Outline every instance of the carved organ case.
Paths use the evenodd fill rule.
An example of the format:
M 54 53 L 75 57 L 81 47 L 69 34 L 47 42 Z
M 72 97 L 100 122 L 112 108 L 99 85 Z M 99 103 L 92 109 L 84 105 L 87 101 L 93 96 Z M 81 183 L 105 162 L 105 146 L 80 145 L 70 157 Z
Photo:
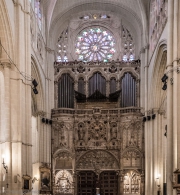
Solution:
M 139 83 L 140 61 L 124 62 L 120 61 L 102 62 L 60 62 L 55 64 L 55 109 L 52 110 L 52 140 L 53 186 L 54 194 L 71 194 L 86 195 L 99 194 L 103 195 L 144 194 L 144 140 L 142 116 L 139 106 Z

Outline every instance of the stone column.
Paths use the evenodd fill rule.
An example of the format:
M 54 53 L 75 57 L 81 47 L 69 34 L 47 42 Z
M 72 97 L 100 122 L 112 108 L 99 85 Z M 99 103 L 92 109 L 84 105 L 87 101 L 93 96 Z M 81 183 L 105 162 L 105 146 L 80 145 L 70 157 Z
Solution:
M 172 187 L 172 182 L 171 180 L 173 172 L 173 87 L 170 82 L 170 80 L 173 76 L 171 69 L 172 69 L 173 55 L 173 20 L 174 16 L 173 12 L 174 0 L 170 0 L 172 1 L 168 1 L 168 29 L 167 48 L 168 46 L 167 53 L 167 71 L 170 71 L 168 75 L 167 92 L 167 127 L 168 131 L 167 142 L 167 195 L 172 195 L 173 192 Z
M 106 81 L 106 97 L 108 97 L 110 93 L 110 81 L 108 81 L 110 80 Z
M 56 81 L 54 81 L 54 90 L 55 98 L 54 96 L 55 100 L 55 108 L 58 108 L 58 82 Z
M 145 61 L 144 72 L 142 67 L 141 72 L 142 70 L 141 75 L 145 74 L 144 75 L 144 85 L 142 81 L 141 83 L 141 87 L 142 87 L 144 92 L 145 100 L 144 102 L 141 102 L 141 107 L 144 103 L 145 111 L 145 116 L 147 116 L 148 112 L 148 79 L 148 52 L 147 48 L 149 47 L 145 47 L 142 49 L 141 58 Z M 145 140 L 145 160 L 146 158 L 145 165 L 145 174 L 146 172 L 145 179 L 145 194 L 149 194 L 150 175 L 151 175 L 150 171 L 149 160 L 150 157 L 149 152 L 149 145 L 152 143 L 149 143 L 149 131 L 148 122 L 145 122 L 144 129 L 145 127 L 145 134 L 144 132 Z M 141 94 L 142 96 L 142 91 Z
M 178 76 L 176 71 L 174 71 L 173 74 L 173 84 L 171 81 L 171 83 L 173 86 L 173 172 L 176 168 L 180 168 L 177 161 L 178 161 L 177 158 L 178 150 L 177 146 L 178 128 L 179 113 L 178 111 L 179 103 L 178 95 L 179 89 Z M 178 64 L 177 60 L 179 56 L 178 55 L 178 48 L 179 44 L 178 39 L 179 39 L 178 35 L 179 29 L 179 13 L 178 15 L 179 7 L 179 2 L 178 0 L 174 0 L 174 22 L 173 43 L 174 43 L 173 48 L 173 68 L 176 69 Z
M 4 125 L 4 129 L 1 129 L 1 133 L 0 135 L 1 141 L 0 145 L 1 147 L 1 151 L 0 162 L 3 163 L 3 159 L 5 164 L 8 168 L 8 172 L 7 174 L 5 169 L 4 169 L 2 163 L 1 166 L 1 172 L 5 178 L 0 177 L 2 179 L 0 192 L 4 190 L 4 192 L 6 192 L 8 194 L 12 188 L 12 180 L 11 176 L 12 168 L 12 164 L 11 159 L 12 161 L 11 153 L 12 155 L 11 144 L 11 114 L 10 95 L 10 88 L 11 90 L 10 83 L 10 79 L 11 65 L 9 61 L 9 60 L 6 59 L 2 60 L 1 58 L 1 62 L 4 68 L 4 112 L 4 122 L 3 120 Z M 8 187 L 7 189 L 7 185 L 8 183 Z M 2 188 L 3 186 L 3 190 Z
M 119 195 L 123 195 L 124 193 L 124 170 L 120 170 L 119 177 L 119 187 L 118 185 L 119 189 Z
M 87 98 L 89 95 L 89 89 L 88 91 L 89 86 L 87 85 L 89 85 L 88 81 L 85 81 L 85 94 Z
M 137 107 L 140 107 L 140 81 L 138 78 L 136 81 L 136 84 L 137 96 L 136 95 L 137 101 L 136 99 L 137 105 L 136 103 Z

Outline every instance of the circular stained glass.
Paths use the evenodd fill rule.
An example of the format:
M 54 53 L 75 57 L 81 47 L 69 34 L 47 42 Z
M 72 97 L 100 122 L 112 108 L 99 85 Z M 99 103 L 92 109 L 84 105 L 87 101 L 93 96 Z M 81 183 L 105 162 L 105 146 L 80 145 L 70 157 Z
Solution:
M 113 35 L 107 29 L 100 27 L 90 27 L 92 28 L 87 28 L 82 31 L 81 31 L 77 37 L 75 48 L 76 48 L 75 51 L 78 57 L 78 60 L 85 61 L 85 62 L 90 61 L 102 61 L 107 62 L 111 60 L 115 52 L 116 52 L 115 47 L 115 41 Z

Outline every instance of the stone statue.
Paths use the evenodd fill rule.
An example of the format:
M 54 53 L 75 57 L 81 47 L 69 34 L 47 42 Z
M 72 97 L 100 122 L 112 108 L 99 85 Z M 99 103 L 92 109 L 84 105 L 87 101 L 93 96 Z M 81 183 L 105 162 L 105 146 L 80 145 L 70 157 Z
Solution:
M 111 141 L 113 139 L 117 139 L 117 128 L 115 124 L 113 124 L 111 130 L 110 129 Z
M 80 140 L 84 140 L 85 132 L 84 128 L 83 130 L 83 125 L 81 124 L 79 125 L 78 134 L 78 139 Z

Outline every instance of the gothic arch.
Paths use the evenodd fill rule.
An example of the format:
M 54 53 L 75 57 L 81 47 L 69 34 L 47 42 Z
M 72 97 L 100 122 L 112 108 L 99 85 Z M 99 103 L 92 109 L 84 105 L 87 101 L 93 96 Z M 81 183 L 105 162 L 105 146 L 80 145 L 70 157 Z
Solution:
M 166 95 L 166 91 L 164 91 L 162 90 L 163 84 L 161 80 L 165 72 L 167 61 L 167 46 L 165 40 L 161 41 L 163 42 L 160 42 L 157 54 L 154 65 L 153 69 L 153 73 L 151 77 L 150 83 L 151 83 L 150 87 L 150 91 L 149 94 L 154 94 L 151 99 L 150 102 L 151 107 L 156 109 L 160 108 L 162 102 Z
M 65 74 L 69 74 L 71 78 L 75 81 L 75 77 L 71 70 L 64 70 L 60 73 L 59 73 L 55 79 L 55 81 L 57 81 L 58 82 L 62 75 Z
M 123 77 L 126 73 L 130 73 L 131 74 L 134 79 L 135 77 L 135 80 L 139 79 L 139 78 L 138 74 L 134 71 L 131 70 L 133 69 L 131 69 L 127 67 L 128 68 L 123 68 L 121 72 L 120 73 L 120 83 Z
M 53 158 L 57 158 L 59 156 L 57 155 L 62 155 L 63 152 L 64 156 L 66 154 L 72 158 L 74 158 L 74 154 L 68 150 L 66 149 L 59 149 L 55 151 L 53 155 Z
M 109 81 L 114 78 L 115 78 L 117 82 L 118 80 L 119 79 L 117 74 L 114 73 L 109 76 Z
M 77 159 L 76 168 L 77 169 L 91 170 L 98 169 L 111 169 L 115 170 L 119 169 L 119 162 L 115 156 L 111 153 L 107 151 L 103 150 L 91 150 L 82 155 Z
M 38 66 L 34 57 L 32 55 L 31 57 L 31 72 L 32 78 L 36 80 L 38 84 L 37 88 L 38 92 L 38 93 L 39 94 L 35 95 L 32 90 L 32 94 L 31 92 L 32 96 L 32 101 L 33 105 L 32 106 L 32 110 L 33 108 L 37 109 L 36 112 L 41 111 L 45 110 L 44 109 L 44 91 L 42 83 L 42 81 L 39 71 Z
M 142 152 L 135 147 L 128 147 L 128 148 L 124 150 L 121 156 L 121 159 L 123 167 L 130 168 L 138 168 L 142 167 L 143 163 L 143 156 Z
M 139 155 L 140 153 L 141 159 L 143 156 L 142 152 L 138 149 L 139 148 L 134 147 L 129 147 L 127 148 L 123 151 L 121 156 L 123 157 L 125 154 L 126 153 L 130 151 L 136 151 Z
M 76 79 L 77 81 L 81 78 L 85 79 L 83 80 L 86 81 L 86 77 L 85 74 L 81 73 L 79 74 L 78 75 Z
M 104 77 L 107 82 L 108 78 L 108 77 L 103 70 L 102 70 L 98 67 L 94 69 L 93 70 L 87 77 L 87 81 L 97 72 L 99 72 L 100 73 L 102 77 Z

